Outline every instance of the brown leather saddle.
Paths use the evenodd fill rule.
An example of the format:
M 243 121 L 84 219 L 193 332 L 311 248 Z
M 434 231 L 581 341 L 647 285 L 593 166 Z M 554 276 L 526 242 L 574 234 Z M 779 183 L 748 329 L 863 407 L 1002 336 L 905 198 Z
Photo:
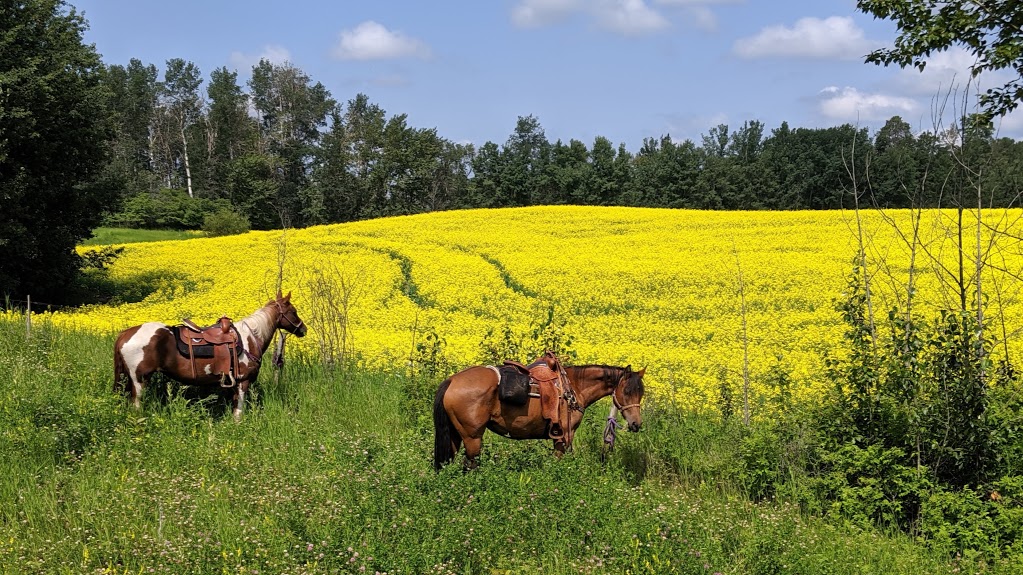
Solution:
M 224 316 L 211 326 L 200 328 L 188 319 L 183 319 L 182 325 L 176 326 L 178 335 L 179 350 L 186 351 L 192 368 L 192 378 L 197 379 L 196 358 L 211 358 L 210 373 L 221 377 L 221 387 L 233 387 L 239 374 L 239 356 L 242 349 L 240 334 L 230 318 Z
M 506 360 L 503 365 L 514 367 L 522 373 L 528 374 L 531 384 L 536 386 L 541 403 L 541 416 L 548 421 L 548 436 L 556 441 L 566 441 L 566 432 L 570 427 L 568 404 L 565 398 L 569 385 L 566 378 L 561 378 L 562 368 L 560 362 L 552 352 L 547 352 L 528 365 L 523 365 L 517 361 Z M 531 397 L 537 396 L 530 392 Z

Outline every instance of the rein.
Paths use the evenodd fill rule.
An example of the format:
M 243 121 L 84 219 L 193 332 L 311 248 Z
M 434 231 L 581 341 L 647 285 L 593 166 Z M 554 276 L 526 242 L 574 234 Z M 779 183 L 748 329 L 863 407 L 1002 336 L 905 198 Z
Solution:
M 617 434 L 617 430 L 625 426 L 617 421 L 617 416 L 619 411 L 624 414 L 626 409 L 635 408 L 640 408 L 639 402 L 622 406 L 616 395 L 618 387 L 616 386 L 612 391 L 611 395 L 613 404 L 609 414 L 603 435 L 604 442 L 608 449 L 613 450 Z
M 613 405 L 610 411 L 605 429 L 603 435 L 603 439 L 608 448 L 613 450 L 615 441 L 617 436 L 617 430 L 623 427 L 623 425 L 617 421 L 617 414 L 618 410 L 617 405 Z

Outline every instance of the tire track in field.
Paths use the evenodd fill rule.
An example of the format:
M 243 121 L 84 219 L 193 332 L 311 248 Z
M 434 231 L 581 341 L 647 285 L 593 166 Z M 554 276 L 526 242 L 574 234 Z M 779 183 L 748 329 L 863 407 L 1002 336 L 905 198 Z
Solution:
M 398 265 L 401 276 L 395 284 L 394 290 L 405 296 L 413 303 L 421 308 L 433 308 L 437 306 L 434 301 L 420 292 L 418 286 L 412 276 L 413 263 L 412 259 L 396 250 L 369 245 L 355 239 L 331 241 L 332 245 L 363 249 L 386 256 Z
M 480 258 L 496 269 L 506 287 L 512 291 L 528 298 L 535 299 L 539 297 L 539 294 L 521 283 L 511 275 L 499 260 L 484 253 L 476 251 L 466 246 L 454 244 L 449 247 Z

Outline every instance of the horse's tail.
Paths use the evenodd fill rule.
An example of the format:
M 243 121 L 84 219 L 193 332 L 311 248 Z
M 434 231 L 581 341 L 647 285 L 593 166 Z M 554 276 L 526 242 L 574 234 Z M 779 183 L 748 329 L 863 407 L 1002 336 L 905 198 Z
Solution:
M 453 460 L 455 456 L 454 445 L 452 439 L 453 425 L 448 414 L 443 405 L 443 398 L 451 382 L 450 378 L 443 380 L 436 393 L 434 402 L 433 415 L 435 430 L 434 468 L 439 471 L 443 465 Z

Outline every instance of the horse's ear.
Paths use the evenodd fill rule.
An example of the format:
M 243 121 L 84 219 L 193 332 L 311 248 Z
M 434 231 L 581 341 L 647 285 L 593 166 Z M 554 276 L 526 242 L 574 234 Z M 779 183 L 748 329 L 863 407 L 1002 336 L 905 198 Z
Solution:
M 645 375 L 645 368 L 646 367 L 642 368 L 641 369 L 638 373 L 639 376 L 642 377 Z
M 289 292 L 284 298 L 284 302 L 286 303 L 290 303 L 290 300 L 292 292 L 290 290 Z
M 630 373 L 632 372 L 631 368 L 631 364 L 630 364 L 625 367 L 625 371 L 628 373 Z
M 280 289 L 279 288 L 276 295 L 276 299 L 279 300 L 283 298 L 282 293 Z

